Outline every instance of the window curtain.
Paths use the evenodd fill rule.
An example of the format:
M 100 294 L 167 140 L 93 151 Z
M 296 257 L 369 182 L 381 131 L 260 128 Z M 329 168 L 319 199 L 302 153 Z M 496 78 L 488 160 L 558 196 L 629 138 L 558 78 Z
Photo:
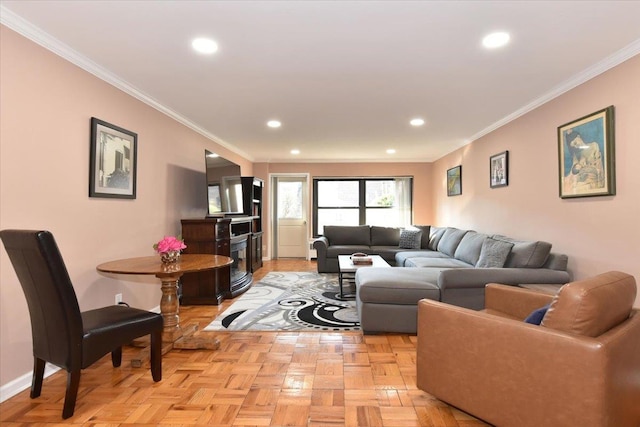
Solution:
M 407 226 L 412 224 L 412 206 L 411 183 L 412 179 L 408 177 L 403 178 L 395 178 L 396 194 L 396 199 L 399 219 L 402 226 Z

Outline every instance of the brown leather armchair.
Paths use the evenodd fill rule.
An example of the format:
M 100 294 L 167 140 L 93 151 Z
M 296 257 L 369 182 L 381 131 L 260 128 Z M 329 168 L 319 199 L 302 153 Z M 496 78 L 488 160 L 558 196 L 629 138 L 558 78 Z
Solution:
M 512 286 L 489 284 L 486 288 L 486 309 L 479 312 L 430 300 L 420 300 L 418 311 L 417 383 L 419 388 L 464 411 L 499 427 L 571 427 L 640 427 L 640 310 L 632 308 L 636 294 L 636 283 L 632 276 L 619 272 L 609 272 L 592 278 L 567 284 L 554 296 Z M 522 320 L 538 307 L 551 303 L 540 325 L 526 323 Z
M 74 412 L 79 386 L 81 371 L 110 352 L 114 368 L 120 366 L 122 357 L 122 345 L 130 343 L 133 339 L 147 335 L 151 335 L 151 373 L 154 381 L 160 381 L 162 376 L 162 340 L 163 320 L 160 314 L 119 305 L 110 306 L 81 312 L 71 280 L 53 236 L 49 231 L 3 230 L 0 235 L 25 294 L 31 319 L 34 365 L 30 398 L 40 397 L 43 381 L 45 361 L 67 370 L 67 386 L 62 417 L 69 418 Z

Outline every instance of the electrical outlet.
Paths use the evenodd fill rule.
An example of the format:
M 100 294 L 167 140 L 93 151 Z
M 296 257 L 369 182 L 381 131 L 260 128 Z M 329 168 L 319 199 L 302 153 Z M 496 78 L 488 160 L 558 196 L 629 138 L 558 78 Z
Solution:
M 119 293 L 115 295 L 115 304 L 118 305 L 121 301 L 122 303 L 122 293 Z

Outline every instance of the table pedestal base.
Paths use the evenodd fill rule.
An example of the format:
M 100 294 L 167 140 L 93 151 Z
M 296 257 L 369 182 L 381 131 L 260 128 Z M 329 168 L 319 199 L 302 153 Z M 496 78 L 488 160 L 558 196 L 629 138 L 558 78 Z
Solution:
M 197 332 L 199 333 L 187 336 L 186 335 L 181 338 L 177 340 L 173 343 L 173 348 L 178 349 L 202 349 L 217 350 L 220 346 L 220 342 L 217 337 L 214 336 L 212 332 Z
M 172 344 L 172 348 L 181 349 L 204 349 L 217 350 L 220 345 L 219 340 L 214 336 L 207 332 L 197 332 L 197 325 L 191 325 L 181 328 L 179 321 L 179 312 L 178 281 L 182 273 L 165 275 L 157 275 L 161 279 L 162 287 L 161 285 L 162 295 L 160 305 L 163 318 L 164 327 L 163 334 L 163 342 L 168 342 Z
M 198 325 L 189 325 L 184 328 L 178 328 L 172 333 L 167 334 L 163 333 L 162 353 L 163 355 L 174 349 L 186 349 L 195 350 L 200 349 L 217 350 L 220 346 L 220 342 L 213 332 L 198 331 Z M 131 366 L 135 368 L 140 368 L 149 364 L 150 356 L 150 341 L 148 337 L 133 340 L 132 345 L 136 347 L 143 347 L 143 349 L 131 359 Z

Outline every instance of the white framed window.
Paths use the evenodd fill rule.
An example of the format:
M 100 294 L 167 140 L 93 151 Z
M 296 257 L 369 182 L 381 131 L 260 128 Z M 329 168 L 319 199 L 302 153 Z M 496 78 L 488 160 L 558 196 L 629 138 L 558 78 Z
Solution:
M 314 178 L 313 183 L 313 205 L 314 237 L 322 234 L 325 225 L 373 225 L 393 227 L 397 227 L 410 225 L 412 220 L 412 177 L 374 178 Z

